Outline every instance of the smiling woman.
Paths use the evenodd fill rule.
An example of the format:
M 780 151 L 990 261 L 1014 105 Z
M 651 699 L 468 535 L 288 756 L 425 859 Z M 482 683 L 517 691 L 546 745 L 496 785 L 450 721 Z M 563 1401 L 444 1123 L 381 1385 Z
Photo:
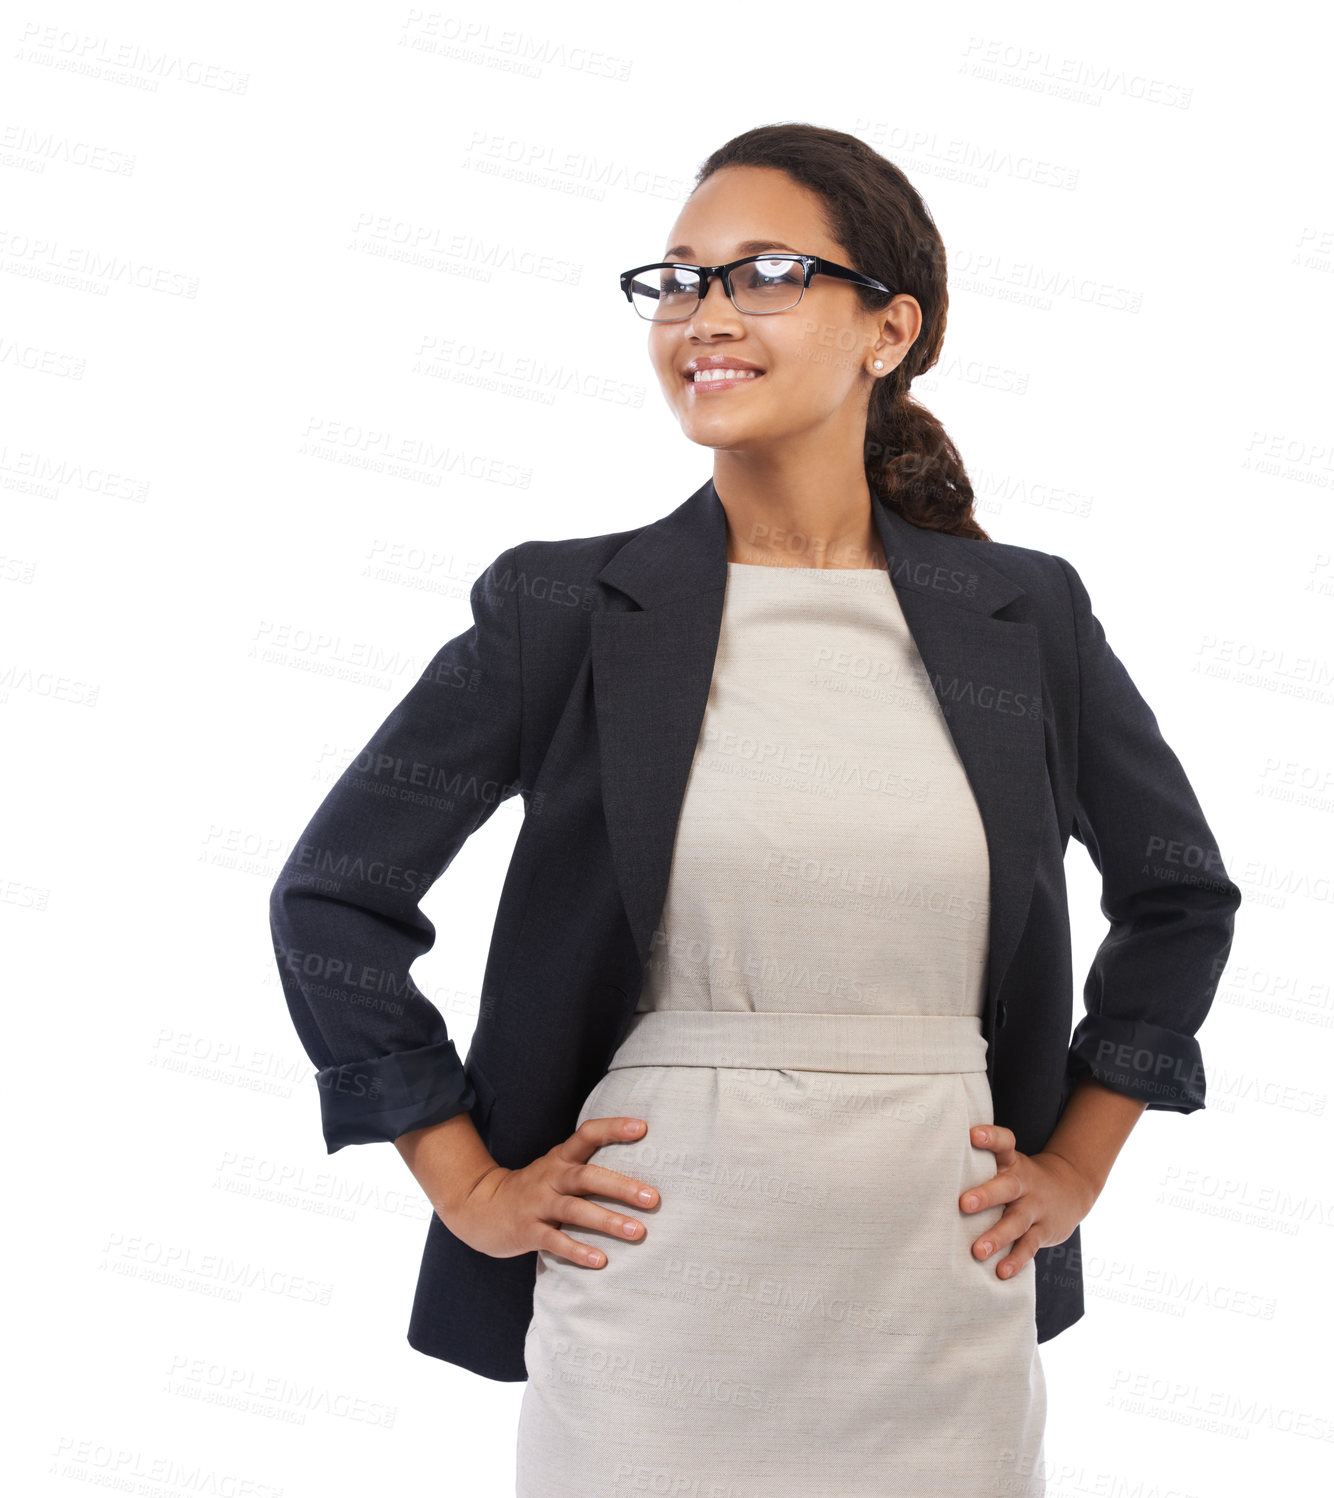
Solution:
M 726 583 L 709 695 L 676 831 L 666 897 L 633 1022 L 578 1121 L 628 1115 L 648 1122 L 640 1141 L 602 1143 L 588 1161 L 645 1180 L 661 1195 L 644 1236 L 609 1245 L 596 1274 L 554 1251 L 539 1251 L 519 1437 L 520 1498 L 613 1498 L 642 1473 L 647 1490 L 708 1491 L 968 1498 L 1040 1494 L 1046 1390 L 1037 1344 L 1036 1279 L 1030 1255 L 1005 1276 L 971 1249 L 1005 1214 L 993 1199 L 971 1215 L 959 1200 L 997 1168 L 970 1128 L 994 1124 L 981 1017 L 986 999 L 991 868 L 980 812 L 891 581 L 866 490 L 958 536 L 980 537 L 963 468 L 938 425 L 906 396 L 911 377 L 935 360 L 945 325 L 944 255 L 924 205 L 895 168 L 850 136 L 790 125 L 751 132 L 714 153 L 676 224 L 663 260 L 623 272 L 622 291 L 649 328 L 649 357 L 687 437 L 715 451 L 715 482 L 730 521 Z M 834 662 L 872 662 L 877 688 L 868 695 Z M 823 760 L 858 769 L 829 777 L 816 768 Z M 585 1198 L 612 1210 L 615 1193 Z
M 1039 1347 L 1084 1314 L 1080 1229 L 1135 1121 L 1146 1108 L 1191 1113 L 1205 1102 L 1198 1031 L 1225 967 L 1239 896 L 1182 766 L 1108 641 L 1077 571 L 1062 557 L 986 537 L 959 453 L 909 387 L 940 355 L 946 320 L 945 256 L 932 218 L 900 170 L 852 135 L 787 123 L 747 131 L 706 160 L 661 258 L 620 276 L 666 399 L 688 439 L 713 453 L 713 476 L 666 516 L 626 532 L 509 545 L 475 581 L 472 627 L 447 643 L 318 808 L 272 889 L 271 922 L 285 995 L 317 1074 L 328 1149 L 392 1139 L 434 1206 L 408 1335 L 413 1347 L 493 1379 L 526 1380 L 518 1433 L 518 1498 L 619 1498 L 634 1492 L 809 1498 L 1041 1498 L 1047 1398 Z M 467 1062 L 408 971 L 435 935 L 419 901 L 501 799 L 515 794 L 526 812 L 502 891 Z M 1071 1036 L 1073 985 L 1063 858 L 1073 835 L 1096 862 L 1109 928 L 1084 987 L 1086 1013 Z M 1194 850 L 1197 878 L 1144 851 L 1164 844 Z M 360 872 L 386 866 L 421 872 L 389 886 Z M 365 973 L 394 1004 L 366 1004 Z

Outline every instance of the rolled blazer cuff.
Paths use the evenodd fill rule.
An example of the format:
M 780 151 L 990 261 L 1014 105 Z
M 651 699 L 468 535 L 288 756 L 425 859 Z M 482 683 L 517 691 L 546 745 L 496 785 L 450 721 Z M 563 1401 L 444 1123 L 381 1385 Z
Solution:
M 1067 1064 L 1067 1084 L 1071 1087 L 1086 1072 L 1109 1088 L 1146 1103 L 1147 1108 L 1188 1113 L 1205 1107 L 1205 1074 L 1200 1047 L 1194 1037 L 1141 1020 L 1115 1018 L 1104 1015 L 1088 1015 L 1078 1023 L 1071 1041 Z
M 323 1132 L 329 1155 L 349 1144 L 393 1141 L 405 1133 L 434 1124 L 474 1108 L 477 1098 L 452 1041 L 448 1040 L 418 1049 L 322 1069 L 314 1075 L 320 1091 Z

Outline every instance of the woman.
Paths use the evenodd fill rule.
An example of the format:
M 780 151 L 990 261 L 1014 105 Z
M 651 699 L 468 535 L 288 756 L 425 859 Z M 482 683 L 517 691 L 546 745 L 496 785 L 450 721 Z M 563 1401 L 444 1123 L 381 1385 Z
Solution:
M 510 548 L 478 580 L 473 630 L 448 644 L 317 812 L 273 892 L 274 933 L 287 1001 L 320 1080 L 328 1147 L 393 1138 L 435 1206 L 410 1337 L 414 1345 L 495 1378 L 527 1377 L 517 1449 L 520 1495 L 593 1498 L 637 1491 L 791 1494 L 1041 1495 L 1046 1392 L 1037 1344 L 1079 1316 L 1078 1228 L 1144 1107 L 1188 1112 L 1204 1104 L 1196 1031 L 1228 953 L 1238 898 L 1182 769 L 1102 636 L 1077 575 L 1062 558 L 988 541 L 957 452 L 907 389 L 939 356 L 947 312 L 943 248 L 930 216 L 903 174 L 854 137 L 802 124 L 748 131 L 709 158 L 658 263 L 622 277 L 668 401 L 690 440 L 715 450 L 714 478 L 663 522 L 617 535 Z M 521 792 L 527 805 L 488 960 L 481 1015 L 466 1068 L 406 969 L 434 937 L 419 898 L 499 800 Z M 1111 931 L 1089 979 L 1086 1021 L 1069 1037 L 1069 951 L 1060 858 L 1073 831 L 1100 865 Z M 378 1012 L 363 996 L 386 980 L 398 1003 Z

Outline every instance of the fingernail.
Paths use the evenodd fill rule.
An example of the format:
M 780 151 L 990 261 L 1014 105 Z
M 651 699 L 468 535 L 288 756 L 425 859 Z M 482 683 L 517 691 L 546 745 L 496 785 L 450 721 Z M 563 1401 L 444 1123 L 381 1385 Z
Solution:
M 964 1198 L 964 1207 L 970 1210 L 975 1209 L 979 1204 L 979 1198 L 975 1195 L 969 1195 Z
M 638 1194 L 638 1198 L 641 1202 L 650 1203 L 653 1197 L 653 1192 L 648 1189 L 643 1189 Z

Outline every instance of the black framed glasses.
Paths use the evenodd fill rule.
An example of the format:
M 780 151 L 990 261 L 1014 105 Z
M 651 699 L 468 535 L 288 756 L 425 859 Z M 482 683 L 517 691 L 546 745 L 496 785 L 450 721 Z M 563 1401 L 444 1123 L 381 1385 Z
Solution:
M 661 261 L 622 272 L 619 281 L 627 299 L 642 318 L 656 322 L 679 322 L 693 317 L 714 276 L 722 279 L 724 288 L 737 310 L 748 315 L 765 315 L 789 310 L 799 303 L 814 274 L 826 275 L 893 295 L 891 289 L 878 280 L 814 255 L 768 252 L 711 267 Z

